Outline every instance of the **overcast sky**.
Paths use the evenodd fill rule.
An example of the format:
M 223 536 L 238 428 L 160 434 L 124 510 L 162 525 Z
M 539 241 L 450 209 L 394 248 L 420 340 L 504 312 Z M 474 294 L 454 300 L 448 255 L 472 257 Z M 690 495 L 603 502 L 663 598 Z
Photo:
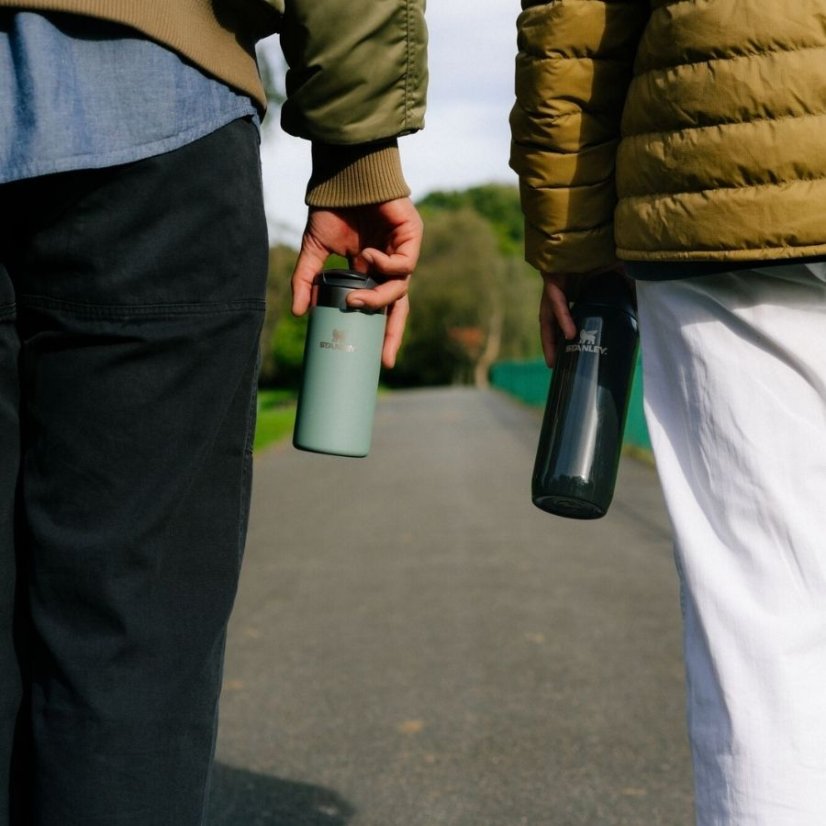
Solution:
M 428 0 L 427 17 L 430 39 L 429 55 L 430 81 L 425 130 L 400 141 L 404 171 L 416 199 L 436 189 L 458 189 L 489 181 L 516 182 L 508 167 L 509 137 L 507 118 L 513 99 L 513 65 L 515 49 L 515 20 L 520 8 L 518 0 Z M 309 144 L 285 134 L 273 123 L 266 131 L 262 151 L 268 217 L 273 238 L 297 244 L 306 213 L 303 197 L 310 166 Z

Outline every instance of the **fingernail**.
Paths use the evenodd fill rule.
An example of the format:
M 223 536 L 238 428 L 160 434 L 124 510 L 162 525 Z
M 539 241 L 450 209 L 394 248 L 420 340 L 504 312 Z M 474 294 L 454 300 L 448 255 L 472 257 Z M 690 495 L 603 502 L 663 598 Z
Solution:
M 365 302 L 360 299 L 352 299 L 348 302 L 348 306 L 355 308 L 362 308 L 366 306 Z

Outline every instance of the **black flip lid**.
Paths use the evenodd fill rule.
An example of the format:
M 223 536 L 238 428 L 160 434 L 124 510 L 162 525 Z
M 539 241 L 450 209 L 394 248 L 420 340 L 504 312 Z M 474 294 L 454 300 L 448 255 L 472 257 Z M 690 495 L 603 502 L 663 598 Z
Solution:
M 346 306 L 346 297 L 348 293 L 354 290 L 375 288 L 380 283 L 367 275 L 346 269 L 331 269 L 320 272 L 314 279 L 314 285 L 316 292 L 316 298 L 315 303 L 320 306 L 335 307 L 344 310 L 352 309 Z
M 588 277 L 577 298 L 574 305 L 607 306 L 620 310 L 636 320 L 636 304 L 633 292 L 628 282 L 622 276 L 615 272 L 608 272 Z

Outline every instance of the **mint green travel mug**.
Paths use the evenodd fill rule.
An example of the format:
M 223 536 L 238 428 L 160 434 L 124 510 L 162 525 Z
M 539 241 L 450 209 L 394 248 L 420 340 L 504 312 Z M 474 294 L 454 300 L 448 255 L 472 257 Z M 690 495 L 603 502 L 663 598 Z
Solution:
M 365 275 L 348 270 L 325 270 L 316 277 L 314 285 L 314 304 L 310 312 L 304 351 L 303 373 L 293 438 L 294 446 L 302 450 L 344 456 L 365 457 L 370 449 L 387 312 L 348 308 L 345 297 L 353 290 L 374 288 L 377 283 Z

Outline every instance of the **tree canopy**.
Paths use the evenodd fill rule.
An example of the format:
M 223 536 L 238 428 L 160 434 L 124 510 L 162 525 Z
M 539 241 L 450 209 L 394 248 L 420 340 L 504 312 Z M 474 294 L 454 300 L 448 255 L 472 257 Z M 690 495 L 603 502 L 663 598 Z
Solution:
M 522 259 L 523 225 L 517 188 L 501 184 L 489 184 L 455 192 L 433 192 L 417 203 L 426 226 L 419 264 L 410 286 L 411 313 L 396 368 L 383 374 L 384 382 L 397 387 L 458 383 L 485 384 L 490 364 L 500 358 L 533 358 L 540 353 L 536 316 L 541 285 L 538 276 Z M 289 276 L 296 252 L 280 245 L 271 250 L 268 307 L 262 342 L 262 385 L 293 386 L 299 381 L 306 321 L 293 318 L 289 311 Z

